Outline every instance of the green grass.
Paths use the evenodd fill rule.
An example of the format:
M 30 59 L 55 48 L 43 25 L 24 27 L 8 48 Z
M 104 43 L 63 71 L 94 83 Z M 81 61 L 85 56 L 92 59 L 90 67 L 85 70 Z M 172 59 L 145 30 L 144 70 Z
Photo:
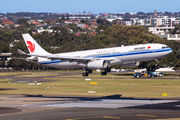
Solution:
M 29 75 L 18 75 L 15 77 L 37 77 L 50 76 L 57 76 L 59 74 L 31 74 Z
M 43 81 L 42 85 L 38 85 L 31 86 L 27 84 L 29 83 L 12 83 L 8 82 L 8 80 L 1 79 L 0 82 L 0 88 L 5 88 L 14 89 L 12 90 L 8 90 L 0 91 L 0 94 L 18 94 L 47 95 L 89 95 L 106 96 L 110 95 L 119 94 L 123 96 L 121 97 L 146 97 L 157 98 L 162 97 L 162 93 L 166 93 L 169 95 L 165 97 L 180 97 L 180 79 L 170 79 L 172 78 L 166 79 L 139 79 L 129 78 L 132 76 L 125 76 L 119 75 L 121 76 L 116 76 L 113 74 L 109 74 L 106 76 L 102 76 L 99 74 L 92 74 L 88 77 L 82 77 L 80 73 L 80 75 L 72 75 L 66 76 L 67 78 L 62 77 L 57 75 L 53 78 L 49 78 L 44 74 L 37 74 L 33 75 L 28 73 L 23 73 L 28 75 L 19 75 L 22 77 L 29 77 L 31 76 L 38 77 L 45 75 L 44 80 L 56 80 L 58 81 L 44 82 Z M 96 91 L 96 93 L 94 94 L 88 94 L 88 91 Z M 120 79 L 107 79 L 107 77 L 111 77 L 114 76 L 114 78 L 122 78 Z M 97 85 L 90 85 L 90 82 L 97 82 Z M 89 81 L 85 81 L 86 78 L 90 78 L 93 80 Z M 76 76 L 81 78 L 72 78 Z M 176 74 L 172 76 L 176 76 L 175 77 L 179 75 L 177 74 Z M 168 76 L 165 77 L 168 78 Z
M 0 76 L 15 75 L 26 74 L 33 74 L 30 72 L 4 72 L 2 73 L 1 71 Z

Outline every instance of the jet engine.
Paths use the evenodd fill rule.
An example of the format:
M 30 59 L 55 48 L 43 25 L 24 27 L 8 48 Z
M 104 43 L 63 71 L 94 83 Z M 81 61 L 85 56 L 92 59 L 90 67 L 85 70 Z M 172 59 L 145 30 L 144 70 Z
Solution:
M 87 62 L 87 67 L 91 69 L 103 69 L 108 67 L 109 63 L 108 61 L 102 60 L 94 60 L 92 61 L 88 63 Z
M 128 63 L 121 64 L 121 67 L 134 67 L 139 66 L 139 61 L 136 62 Z

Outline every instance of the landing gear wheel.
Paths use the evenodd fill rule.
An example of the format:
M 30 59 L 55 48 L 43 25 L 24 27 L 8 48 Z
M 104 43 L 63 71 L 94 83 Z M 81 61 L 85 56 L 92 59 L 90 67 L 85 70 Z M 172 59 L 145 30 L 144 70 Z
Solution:
M 107 72 L 101 72 L 102 77 L 103 75 L 107 75 Z
M 107 72 L 111 72 L 111 69 L 110 68 L 106 68 L 105 71 Z
M 88 71 L 87 69 L 87 73 L 90 73 L 91 75 L 92 71 L 90 68 Z
M 83 78 L 84 77 L 88 76 L 88 73 L 82 73 Z

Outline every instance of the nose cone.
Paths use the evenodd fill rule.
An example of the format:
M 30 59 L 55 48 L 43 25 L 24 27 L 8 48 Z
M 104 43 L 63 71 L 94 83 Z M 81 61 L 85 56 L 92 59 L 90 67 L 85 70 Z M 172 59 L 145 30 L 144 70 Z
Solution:
M 174 51 L 170 48 L 169 47 L 168 54 L 169 54 L 173 52 Z
M 173 52 L 173 51 L 170 47 L 170 53 Z

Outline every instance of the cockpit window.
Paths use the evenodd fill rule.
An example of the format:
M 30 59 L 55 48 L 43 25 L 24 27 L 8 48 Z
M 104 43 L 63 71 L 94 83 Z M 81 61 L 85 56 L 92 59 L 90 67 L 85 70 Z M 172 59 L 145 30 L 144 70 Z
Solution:
M 163 46 L 162 49 L 169 48 L 168 46 Z

